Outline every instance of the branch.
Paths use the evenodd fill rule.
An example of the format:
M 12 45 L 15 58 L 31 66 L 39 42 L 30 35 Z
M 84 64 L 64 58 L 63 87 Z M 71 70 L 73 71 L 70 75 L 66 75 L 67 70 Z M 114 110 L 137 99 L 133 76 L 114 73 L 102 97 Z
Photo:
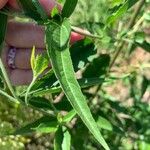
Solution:
M 127 27 L 128 31 L 129 30 L 133 27 L 136 20 L 139 14 L 139 13 L 141 10 L 145 2 L 145 0 L 140 0 L 138 5 L 135 10 L 132 17 L 131 18 Z M 123 48 L 126 42 L 124 41 L 122 41 L 119 45 L 118 49 L 117 49 L 113 59 L 112 58 L 112 62 L 110 64 L 109 71 L 110 71 L 114 64 L 116 60 Z

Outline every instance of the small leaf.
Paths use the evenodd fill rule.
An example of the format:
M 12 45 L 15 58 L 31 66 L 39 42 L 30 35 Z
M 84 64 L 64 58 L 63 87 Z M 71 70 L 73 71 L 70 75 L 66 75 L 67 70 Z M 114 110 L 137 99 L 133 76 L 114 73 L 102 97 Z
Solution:
M 114 7 L 113 10 L 113 11 L 109 17 L 108 16 L 106 23 L 107 21 L 107 25 L 109 25 L 114 22 L 120 17 L 124 15 L 127 11 L 129 9 L 136 3 L 139 1 L 137 0 L 126 0 L 125 2 L 118 7 Z
M 70 49 L 71 57 L 73 62 L 74 70 L 77 71 L 82 68 L 86 66 L 86 64 L 92 61 L 96 56 L 97 51 L 94 44 L 92 40 L 88 39 L 84 39 L 82 40 L 81 40 L 73 44 Z
M 34 129 L 38 127 L 42 124 L 41 130 L 42 128 L 43 130 L 43 126 L 47 124 L 51 124 L 52 122 L 53 126 L 55 121 L 56 124 L 57 120 L 56 118 L 50 118 L 49 116 L 45 116 L 41 118 L 32 123 L 29 124 L 17 130 L 12 134 L 16 135 L 20 134 L 18 135 L 30 134 L 36 131 Z M 52 127 L 54 128 L 54 126 Z M 52 130 L 54 131 L 56 130 Z
M 68 114 L 64 116 L 62 122 L 68 123 L 75 117 L 76 113 L 76 111 L 74 109 L 69 112 L 68 113 Z
M 66 127 L 59 127 L 55 135 L 54 144 L 54 150 L 70 150 L 71 148 L 71 136 L 69 132 Z
M 48 110 L 52 110 L 53 109 L 50 103 L 46 98 L 42 97 L 33 97 L 32 95 L 31 99 L 30 97 L 28 101 L 29 105 L 30 105 L 37 108 Z M 24 99 L 25 98 L 19 98 L 24 102 L 25 102 Z
M 39 123 L 41 124 L 37 127 L 35 128 L 31 128 L 37 132 L 43 133 L 47 133 L 56 132 L 58 123 L 55 121 L 50 121 L 52 122 Z
M 136 41 L 137 42 L 133 43 L 140 47 L 144 49 L 145 51 L 150 52 L 150 43 L 145 40 L 141 43 L 140 41 L 140 43 Z
M 59 86 L 61 85 L 56 85 L 56 86 L 53 84 L 58 83 L 52 79 L 54 78 L 49 78 L 49 79 L 47 78 L 48 83 L 47 81 L 46 84 L 44 79 L 42 84 L 42 79 L 38 81 L 34 84 L 30 93 L 34 95 L 35 96 L 48 94 L 46 93 L 58 93 L 62 91 L 61 87 Z M 87 88 L 95 85 L 99 85 L 103 83 L 104 82 L 104 78 L 81 78 L 83 79 L 79 79 L 77 80 L 81 88 Z
M 138 43 L 142 44 L 145 40 L 145 36 L 146 37 L 144 32 L 137 32 L 136 31 L 134 40 Z
M 35 47 L 33 47 L 31 57 L 31 66 L 33 71 L 33 75 L 34 77 L 38 77 L 48 66 L 48 60 L 46 55 L 42 54 L 38 55 L 35 57 Z
M 62 10 L 62 17 L 65 18 L 69 18 L 74 11 L 78 2 L 78 0 L 66 0 L 64 6 Z
M 144 75 L 143 77 L 143 81 L 141 87 L 141 94 L 140 98 L 142 98 L 145 93 L 147 89 L 150 84 L 150 80 L 148 80 Z
M 34 70 L 35 64 L 35 46 L 33 46 L 31 56 L 30 63 L 31 61 L 31 66 L 32 70 Z
M 100 116 L 99 116 L 97 120 L 97 122 L 98 126 L 102 129 L 105 129 L 111 131 L 113 130 L 113 126 L 111 124 L 107 119 Z
M 71 136 L 69 132 L 66 127 L 63 127 L 63 137 L 62 146 L 62 150 L 71 150 Z
M 124 14 L 125 14 L 128 9 L 128 2 L 124 3 L 121 7 L 120 6 L 118 10 L 113 13 L 112 13 L 110 17 L 108 17 L 107 22 L 108 26 L 109 25 L 115 21 Z
M 106 74 L 107 70 L 107 69 L 109 66 L 110 60 L 110 56 L 107 54 L 103 54 L 93 60 L 90 64 L 86 69 L 84 73 L 83 72 L 83 77 L 86 78 L 92 78 L 94 75 L 95 79 L 97 77 L 102 77 Z
M 63 132 L 61 127 L 60 126 L 55 134 L 54 145 L 54 150 L 62 150 L 63 134 Z
M 57 6 L 56 6 L 52 9 L 51 14 L 51 16 L 52 18 L 60 13 L 59 12 L 59 11 Z

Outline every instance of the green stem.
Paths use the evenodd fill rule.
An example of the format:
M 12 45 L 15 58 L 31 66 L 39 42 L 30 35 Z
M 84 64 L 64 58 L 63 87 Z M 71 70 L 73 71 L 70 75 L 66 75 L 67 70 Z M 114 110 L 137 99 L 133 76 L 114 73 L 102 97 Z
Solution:
M 101 39 L 101 37 L 97 35 L 95 35 L 86 30 L 84 30 L 80 28 L 73 26 L 71 26 L 72 31 L 73 31 L 81 35 L 86 36 L 90 38 L 97 39 Z
M 127 30 L 129 30 L 133 27 L 136 20 L 139 14 L 139 13 L 141 10 L 145 2 L 145 0 L 140 0 L 138 5 L 135 10 L 132 17 L 131 18 L 127 27 Z M 119 45 L 113 58 L 111 64 L 110 62 L 109 72 L 115 63 L 116 61 L 116 60 L 121 52 L 125 44 L 125 41 L 122 41 Z
M 5 92 L 1 90 L 0 89 L 0 94 L 6 97 L 12 102 L 18 104 L 19 104 L 18 100 L 13 97 L 9 95 Z
M 16 100 L 18 99 L 12 86 L 9 78 L 3 63 L 1 57 L 0 59 L 0 68 L 2 72 L 4 78 L 9 89 L 13 96 Z
M 27 91 L 25 95 L 25 102 L 27 106 L 28 104 L 28 96 L 31 89 L 35 82 L 37 78 L 38 77 L 33 77 L 32 81 L 28 87 Z

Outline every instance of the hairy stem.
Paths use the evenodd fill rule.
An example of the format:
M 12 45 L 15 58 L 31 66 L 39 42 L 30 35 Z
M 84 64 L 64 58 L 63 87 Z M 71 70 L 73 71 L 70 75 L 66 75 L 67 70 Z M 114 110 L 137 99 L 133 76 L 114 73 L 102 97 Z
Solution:
M 71 26 L 72 31 L 73 31 L 81 35 L 86 36 L 90 38 L 97 39 L 101 39 L 101 37 L 97 35 L 95 35 L 86 30 L 73 26 Z

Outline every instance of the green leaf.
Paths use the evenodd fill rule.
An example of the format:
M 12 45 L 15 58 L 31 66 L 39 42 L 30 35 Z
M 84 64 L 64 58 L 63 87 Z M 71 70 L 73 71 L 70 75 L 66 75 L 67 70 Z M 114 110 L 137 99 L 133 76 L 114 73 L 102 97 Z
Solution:
M 48 17 L 45 10 L 44 9 L 41 5 L 38 0 L 32 0 L 34 6 L 39 14 L 43 20 L 44 21 L 45 21 L 49 18 Z
M 55 83 L 58 83 L 56 81 L 52 83 L 51 81 L 53 81 L 53 78 L 49 78 L 49 79 L 48 81 L 48 77 L 46 81 L 47 81 L 49 82 L 45 82 L 44 78 L 43 80 L 43 84 L 42 81 L 42 79 L 38 82 L 35 83 L 35 85 L 33 85 L 33 87 L 30 93 L 34 95 L 35 96 L 48 94 L 46 93 L 58 93 L 62 91 L 61 87 L 59 86 L 61 85 L 55 85 Z M 79 79 L 77 80 L 79 84 L 82 87 L 80 88 L 85 88 L 90 87 L 95 85 L 99 85 L 103 83 L 104 82 L 104 78 L 81 78 L 83 79 Z M 51 84 L 46 84 L 49 83 Z
M 63 132 L 61 127 L 60 126 L 55 134 L 54 143 L 54 150 L 62 150 L 63 134 Z
M 56 22 L 55 29 L 51 34 L 52 34 L 52 38 L 54 43 L 53 44 L 57 49 L 58 50 L 64 50 L 64 49 L 68 43 L 68 42 L 70 38 L 70 32 L 71 34 L 70 30 L 71 32 L 70 24 L 68 24 L 64 22 L 61 26 L 57 25 L 57 24 Z
M 49 130 L 49 131 L 54 132 L 55 132 L 56 128 L 55 128 L 57 124 L 56 125 L 57 119 L 55 118 L 50 118 L 49 116 L 45 116 L 41 118 L 32 123 L 29 124 L 17 130 L 12 134 L 17 135 L 19 135 L 30 134 L 37 131 L 38 133 L 38 129 L 36 130 L 34 129 L 39 128 L 39 132 L 44 131 L 44 126 L 47 127 L 47 125 L 50 125 L 51 130 Z M 48 131 L 47 129 L 45 127 L 45 131 Z M 51 125 L 52 123 L 52 127 Z M 52 129 L 53 127 L 53 131 Z
M 33 46 L 31 56 L 30 63 L 31 61 L 31 66 L 32 70 L 34 70 L 35 64 L 35 46 Z
M 38 77 L 48 66 L 48 60 L 46 55 L 42 54 L 38 55 L 35 57 L 35 47 L 33 47 L 31 57 L 31 66 L 33 71 L 33 75 L 34 77 Z
M 115 21 L 124 14 L 125 14 L 128 9 L 128 2 L 127 2 L 123 5 L 109 17 L 108 17 L 107 21 L 106 21 L 109 26 L 112 22 L 114 22 Z
M 82 68 L 86 66 L 86 64 L 92 61 L 96 56 L 97 51 L 94 44 L 92 40 L 88 39 L 84 39 L 82 40 L 81 40 L 73 44 L 70 49 L 71 57 L 73 62 L 74 70 L 77 71 Z
M 78 0 L 66 0 L 64 6 L 62 10 L 62 17 L 65 18 L 69 18 L 74 11 L 78 2 Z
M 43 97 L 33 97 L 32 95 L 31 99 L 30 97 L 28 101 L 29 105 L 30 105 L 37 108 L 48 110 L 52 110 L 53 109 L 49 101 Z M 19 98 L 24 102 L 25 102 L 24 99 L 25 98 Z
M 108 24 L 106 25 L 109 25 L 117 20 L 117 19 L 125 14 L 129 8 L 130 8 L 137 2 L 139 1 L 137 0 L 131 0 L 133 1 L 129 0 L 126 0 L 123 4 L 118 7 L 113 8 L 114 10 L 111 14 L 107 19 L 106 23 Z
M 71 136 L 69 132 L 66 127 L 63 127 L 63 139 L 62 146 L 62 150 L 71 150 Z
M 58 123 L 55 121 L 50 121 L 52 122 L 39 123 L 41 124 L 37 127 L 35 128 L 31 128 L 37 132 L 42 133 L 49 133 L 56 132 Z
M 75 117 L 76 113 L 76 111 L 74 109 L 69 112 L 68 113 L 68 114 L 64 116 L 62 122 L 68 123 Z
M 144 32 L 136 32 L 135 35 L 134 39 L 137 43 L 141 43 L 142 44 L 145 40 L 146 35 L 145 34 Z
M 58 35 L 57 39 L 63 38 L 63 41 L 67 41 L 68 37 L 70 34 L 65 35 L 65 34 L 66 33 L 70 33 L 71 31 L 70 23 L 69 23 L 67 19 L 65 19 L 63 23 L 60 25 L 50 21 L 47 25 L 46 28 L 46 41 L 48 54 L 51 61 L 52 66 L 56 76 L 57 77 L 64 92 L 71 104 L 80 117 L 87 127 L 97 140 L 104 148 L 108 150 L 109 148 L 106 143 L 102 136 L 94 119 L 86 102 L 86 100 L 84 96 L 81 91 L 80 87 L 75 77 L 75 74 L 73 68 L 69 50 L 69 42 L 66 47 L 65 47 L 60 51 L 56 45 L 55 44 L 53 37 L 54 32 L 56 37 Z M 68 30 L 67 32 L 61 33 L 61 34 L 65 36 L 60 36 L 60 35 L 58 28 L 62 28 L 62 26 Z M 57 28 L 57 33 L 56 31 Z
M 138 143 L 138 149 L 141 150 L 149 150 L 150 148 L 150 143 L 145 141 L 140 141 L 136 142 Z
M 20 3 L 26 16 L 27 16 L 33 19 L 38 22 L 42 21 L 41 15 L 37 12 L 37 10 L 32 1 L 33 0 L 18 0 Z
M 148 80 L 144 75 L 143 77 L 143 81 L 142 82 L 141 89 L 140 100 L 142 98 L 145 93 L 147 89 L 150 84 L 150 80 Z
M 142 42 L 142 43 L 138 41 L 134 41 L 136 42 L 134 44 L 144 49 L 145 51 L 150 52 L 150 43 L 145 40 Z
M 111 131 L 113 130 L 113 126 L 111 124 L 106 118 L 99 116 L 97 120 L 98 127 L 99 126 L 101 129 L 105 129 Z
M 7 15 L 1 14 L 0 12 L 0 22 L 1 20 L 0 27 L 0 55 L 1 53 L 1 52 L 4 40 L 6 32 L 7 22 Z
M 112 7 L 117 6 L 123 3 L 125 1 L 123 0 L 112 0 L 111 5 L 114 6 Z
M 88 66 L 83 74 L 83 77 L 86 78 L 92 78 L 94 75 L 95 79 L 97 77 L 102 77 L 106 74 L 107 70 L 107 69 L 109 66 L 110 60 L 110 56 L 107 54 L 103 54 L 93 60 L 92 63 L 91 62 L 89 66 Z
M 52 9 L 51 14 L 51 16 L 52 18 L 60 13 L 59 12 L 59 11 L 57 6 L 56 6 Z
M 71 136 L 69 132 L 66 127 L 59 127 L 55 135 L 54 144 L 54 150 L 70 150 L 71 148 Z

